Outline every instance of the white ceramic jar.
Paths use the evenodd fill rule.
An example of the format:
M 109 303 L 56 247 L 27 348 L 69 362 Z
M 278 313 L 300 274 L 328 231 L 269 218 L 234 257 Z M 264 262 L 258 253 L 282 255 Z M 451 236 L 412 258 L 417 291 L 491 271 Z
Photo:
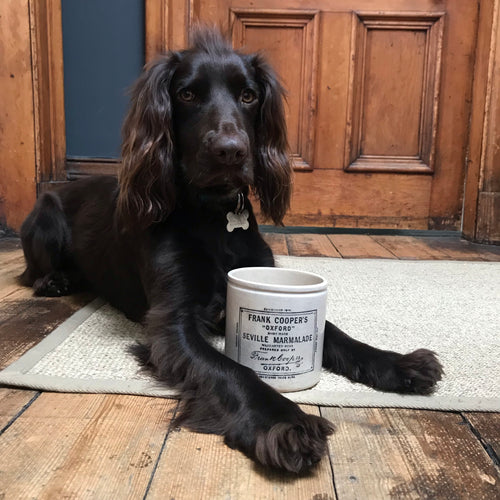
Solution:
M 322 362 L 327 290 L 327 284 L 324 278 L 312 273 L 289 269 L 268 267 L 250 267 L 231 270 L 228 275 L 225 352 L 227 356 L 240 363 L 251 368 L 267 383 L 282 392 L 303 390 L 312 387 L 319 381 Z

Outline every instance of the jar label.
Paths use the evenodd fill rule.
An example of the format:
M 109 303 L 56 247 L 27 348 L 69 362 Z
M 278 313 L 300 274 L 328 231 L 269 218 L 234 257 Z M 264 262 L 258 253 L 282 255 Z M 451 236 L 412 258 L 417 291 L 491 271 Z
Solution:
M 257 310 L 240 307 L 237 331 L 238 362 L 252 368 L 262 379 L 292 379 L 298 375 L 314 371 L 318 331 L 317 324 L 317 310 L 299 311 L 301 312 L 282 310 Z

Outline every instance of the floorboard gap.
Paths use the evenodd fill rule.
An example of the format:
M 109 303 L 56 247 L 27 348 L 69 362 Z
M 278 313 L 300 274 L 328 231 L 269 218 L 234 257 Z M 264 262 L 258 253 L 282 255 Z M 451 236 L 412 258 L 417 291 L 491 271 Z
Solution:
M 478 430 L 474 426 L 467 418 L 462 412 L 461 414 L 462 419 L 469 429 L 478 440 L 482 446 L 497 468 L 500 468 L 500 457 L 496 453 L 493 448 L 489 443 L 485 441 Z
M 332 460 L 332 453 L 330 452 L 330 448 L 329 445 L 327 449 L 328 451 L 328 458 L 332 475 L 332 482 L 335 496 L 336 500 L 340 500 L 336 486 L 335 479 L 335 474 L 333 465 Z M 325 418 L 323 414 L 321 406 L 318 406 L 320 414 L 321 417 Z M 334 432 L 336 432 L 335 429 Z
M 27 410 L 42 393 L 43 392 L 39 391 L 16 413 L 2 429 L 0 429 L 0 436 L 9 429 L 11 425 Z
M 176 417 L 179 406 L 179 401 L 176 407 L 170 423 L 167 429 L 162 445 L 155 463 L 143 497 L 143 500 L 147 499 L 155 474 L 164 451 L 165 450 L 167 441 L 171 431 L 175 424 Z

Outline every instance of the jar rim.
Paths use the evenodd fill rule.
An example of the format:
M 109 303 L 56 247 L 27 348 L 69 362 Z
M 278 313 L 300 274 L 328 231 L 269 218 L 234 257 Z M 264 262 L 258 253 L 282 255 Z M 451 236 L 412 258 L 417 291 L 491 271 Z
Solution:
M 269 267 L 244 267 L 231 270 L 228 274 L 228 278 L 229 282 L 247 288 L 256 290 L 287 293 L 307 293 L 323 291 L 327 289 L 327 281 L 320 275 L 310 272 L 287 268 Z

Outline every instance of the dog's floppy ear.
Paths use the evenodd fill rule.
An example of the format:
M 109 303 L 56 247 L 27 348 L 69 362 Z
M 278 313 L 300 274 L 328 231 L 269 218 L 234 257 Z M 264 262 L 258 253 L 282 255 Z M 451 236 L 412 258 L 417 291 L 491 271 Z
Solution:
M 133 87 L 131 93 L 131 104 L 122 129 L 123 140 L 122 145 L 122 167 L 118 175 L 119 189 L 117 204 L 117 217 L 120 227 L 142 229 L 164 219 L 173 209 L 175 202 L 174 174 L 173 161 L 172 108 L 169 92 L 170 83 L 180 58 L 177 53 L 171 53 L 160 57 L 148 65 Z
M 289 155 L 283 102 L 284 98 L 284 91 L 276 75 L 270 66 L 261 55 L 252 56 L 251 63 L 255 71 L 257 81 L 260 88 L 260 110 L 256 128 L 257 154 L 255 173 L 254 190 L 259 199 L 262 213 L 266 217 L 271 218 L 276 225 L 282 224 L 283 218 L 290 204 L 292 173 Z

